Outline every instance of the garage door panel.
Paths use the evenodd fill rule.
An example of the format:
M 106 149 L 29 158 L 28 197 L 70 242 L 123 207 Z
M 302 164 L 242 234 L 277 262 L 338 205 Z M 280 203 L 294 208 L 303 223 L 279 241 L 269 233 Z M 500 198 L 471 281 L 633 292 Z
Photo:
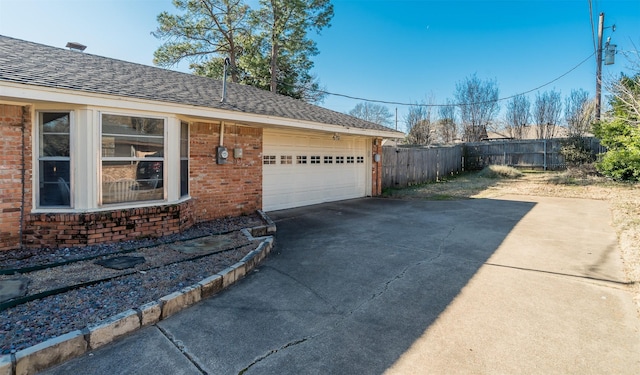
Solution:
M 366 196 L 366 188 L 367 169 L 364 162 L 367 150 L 365 139 L 345 136 L 339 141 L 335 141 L 329 136 L 310 136 L 302 134 L 291 134 L 265 130 L 264 134 L 263 155 L 275 156 L 275 164 L 263 164 L 263 209 L 267 211 Z M 281 156 L 290 156 L 291 164 L 282 163 Z M 298 164 L 298 156 L 306 156 L 306 164 Z M 327 163 L 326 156 L 330 156 L 331 163 Z M 343 163 L 338 163 L 338 157 L 342 157 Z M 316 163 L 312 164 L 312 155 Z M 346 163 L 349 157 L 352 163 Z

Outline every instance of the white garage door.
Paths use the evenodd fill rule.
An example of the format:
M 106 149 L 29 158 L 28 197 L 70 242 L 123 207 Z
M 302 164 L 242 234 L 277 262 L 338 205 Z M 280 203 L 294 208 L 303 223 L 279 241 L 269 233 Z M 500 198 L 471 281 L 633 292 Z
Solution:
M 339 200 L 366 196 L 371 177 L 367 172 L 370 168 L 366 138 L 341 135 L 339 140 L 334 140 L 331 134 L 307 135 L 300 133 L 283 132 L 265 129 L 263 135 L 263 210 L 269 211 Z

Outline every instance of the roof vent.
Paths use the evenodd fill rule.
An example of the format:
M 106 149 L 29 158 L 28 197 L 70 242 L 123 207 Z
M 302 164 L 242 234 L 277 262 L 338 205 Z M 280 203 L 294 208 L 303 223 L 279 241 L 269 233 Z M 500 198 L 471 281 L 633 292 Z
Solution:
M 66 45 L 66 47 L 73 51 L 81 52 L 85 50 L 88 47 L 84 45 L 76 42 L 68 42 Z

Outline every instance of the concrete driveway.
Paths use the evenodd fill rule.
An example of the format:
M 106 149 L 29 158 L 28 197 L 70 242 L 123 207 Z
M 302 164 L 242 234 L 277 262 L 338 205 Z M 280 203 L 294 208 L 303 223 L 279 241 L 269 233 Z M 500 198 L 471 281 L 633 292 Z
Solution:
M 607 203 L 592 200 L 515 197 L 458 201 L 407 201 L 363 199 L 269 213 L 278 226 L 275 251 L 257 270 L 226 291 L 161 322 L 96 351 L 46 372 L 50 374 L 149 374 L 491 374 L 526 373 L 549 374 L 640 374 L 640 325 L 622 270 Z

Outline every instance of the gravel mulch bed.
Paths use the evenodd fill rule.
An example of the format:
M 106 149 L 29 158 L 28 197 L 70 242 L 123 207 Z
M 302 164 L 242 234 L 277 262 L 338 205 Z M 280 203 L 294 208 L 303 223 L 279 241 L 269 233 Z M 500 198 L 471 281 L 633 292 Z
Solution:
M 264 224 L 257 214 L 202 223 L 178 235 L 154 239 L 80 248 L 55 249 L 43 249 L 42 254 L 36 251 L 9 251 L 1 255 L 0 268 L 28 267 L 74 259 L 112 254 L 125 249 L 139 249 L 133 254 L 142 255 L 149 259 L 146 270 L 144 264 L 123 271 L 131 273 L 116 277 L 104 282 L 18 305 L 0 312 L 0 354 L 13 353 L 44 341 L 98 322 L 129 309 L 135 308 L 200 281 L 236 263 L 257 246 L 233 231 Z M 226 232 L 225 249 L 233 249 L 208 255 L 193 261 L 169 263 L 184 257 L 171 249 L 172 243 Z M 77 274 L 90 274 L 96 270 L 93 261 L 84 261 L 37 272 L 67 273 L 68 280 L 87 278 Z M 113 277 L 113 271 L 101 271 Z M 49 275 L 44 280 L 56 280 Z M 69 267 L 73 269 L 73 273 L 69 273 Z M 30 277 L 28 273 L 20 276 Z

